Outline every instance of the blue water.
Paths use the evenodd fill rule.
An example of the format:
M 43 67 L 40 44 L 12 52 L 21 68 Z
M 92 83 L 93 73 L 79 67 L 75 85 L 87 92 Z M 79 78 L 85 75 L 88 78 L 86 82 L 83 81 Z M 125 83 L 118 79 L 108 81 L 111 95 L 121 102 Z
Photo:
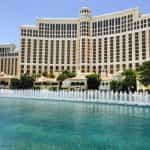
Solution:
M 39 101 L 33 100 L 24 100 L 4 99 L 0 99 L 0 150 L 150 150 L 150 109 L 148 108 L 129 107 L 108 105 L 88 104 L 76 103 Z

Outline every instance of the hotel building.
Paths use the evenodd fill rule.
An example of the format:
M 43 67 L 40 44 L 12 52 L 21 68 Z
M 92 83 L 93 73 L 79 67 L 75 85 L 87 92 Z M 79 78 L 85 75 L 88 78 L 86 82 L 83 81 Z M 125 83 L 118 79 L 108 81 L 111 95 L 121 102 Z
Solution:
M 18 74 L 19 63 L 18 50 L 17 50 L 15 45 L 13 44 L 9 44 L 9 43 L 7 44 L 0 44 L 0 73 L 2 73 L 3 71 L 3 73 L 15 76 L 19 75 Z
M 32 26 L 27 25 L 21 26 L 20 31 L 20 56 L 19 60 L 20 62 L 19 73 L 22 74 L 26 73 L 33 74 L 33 73 L 40 74 L 44 72 L 60 72 L 64 70 L 77 71 L 81 71 L 82 73 L 93 72 L 111 74 L 130 68 L 135 69 L 141 64 L 145 61 L 150 60 L 150 15 L 142 15 L 139 10 L 135 8 L 119 12 L 104 15 L 96 16 L 92 16 L 90 11 L 87 7 L 83 7 L 80 11 L 80 15 L 79 18 L 60 19 L 44 18 L 40 18 L 36 20 L 36 25 Z

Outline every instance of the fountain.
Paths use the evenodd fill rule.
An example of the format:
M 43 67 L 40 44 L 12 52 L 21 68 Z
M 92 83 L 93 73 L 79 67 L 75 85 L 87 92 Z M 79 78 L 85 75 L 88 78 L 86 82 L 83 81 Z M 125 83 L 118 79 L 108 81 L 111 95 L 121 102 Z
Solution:
M 127 94 L 126 92 L 122 92 L 104 91 L 92 90 L 88 91 L 75 91 L 59 90 L 55 91 L 43 90 L 17 90 L 1 89 L 0 92 L 0 97 L 5 97 L 5 98 L 9 97 L 14 98 L 28 98 L 28 99 L 32 98 L 37 99 L 41 99 L 65 101 L 83 102 L 102 103 L 114 104 L 129 105 L 148 106 L 150 106 L 150 95 L 146 92 L 140 93 L 136 92 L 134 93 L 130 92 Z

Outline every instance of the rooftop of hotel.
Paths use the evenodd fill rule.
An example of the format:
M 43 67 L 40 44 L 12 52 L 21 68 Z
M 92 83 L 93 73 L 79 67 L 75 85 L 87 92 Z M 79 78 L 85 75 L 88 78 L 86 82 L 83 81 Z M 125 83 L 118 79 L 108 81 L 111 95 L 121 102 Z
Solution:
M 106 13 L 99 15 L 92 16 L 93 18 L 94 19 L 106 17 L 114 17 L 116 15 L 123 15 L 125 13 L 129 13 L 131 12 L 135 14 L 140 17 L 140 16 L 145 17 L 150 16 L 150 14 L 141 14 L 141 13 L 138 7 L 134 7 L 136 8 L 131 8 L 123 10 L 110 13 Z M 37 24 L 43 21 L 59 21 L 59 22 L 63 21 L 61 22 L 66 21 L 77 21 L 81 18 L 68 18 L 70 17 L 66 18 L 68 17 L 64 18 L 48 18 L 38 17 L 37 16 L 36 21 Z M 32 28 L 36 27 L 35 25 L 31 25 L 25 24 L 26 25 L 21 25 L 21 27 L 27 27 Z M 91 10 L 87 7 L 83 7 L 79 10 L 81 11 L 82 9 L 86 9 Z

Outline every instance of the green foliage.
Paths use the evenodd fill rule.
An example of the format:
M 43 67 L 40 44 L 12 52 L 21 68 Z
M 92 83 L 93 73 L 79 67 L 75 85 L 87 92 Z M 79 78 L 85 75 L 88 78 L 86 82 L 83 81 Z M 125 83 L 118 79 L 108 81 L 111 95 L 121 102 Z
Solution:
M 43 72 L 42 74 L 44 77 L 48 77 L 48 73 L 47 72 Z
M 54 76 L 53 72 L 50 72 L 48 75 L 49 78 L 55 78 L 55 74 Z
M 13 89 L 18 89 L 20 86 L 20 80 L 15 78 L 12 78 L 11 81 L 10 87 Z
M 129 70 L 125 70 L 122 74 L 123 78 L 124 78 L 122 82 L 122 90 L 124 91 L 128 91 L 126 92 L 132 91 L 132 92 L 136 91 L 137 87 L 136 82 L 136 72 L 134 70 L 128 69 Z
M 58 77 L 57 80 L 59 81 L 63 81 L 68 78 L 71 78 L 76 76 L 76 73 L 71 72 L 66 70 L 67 71 L 63 71 Z
M 75 72 L 71 72 L 67 70 L 63 71 L 62 74 L 64 74 L 69 78 L 75 77 L 76 75 L 76 73 Z
M 36 79 L 37 78 L 41 76 L 42 75 L 38 74 L 32 74 L 32 77 L 35 81 Z
M 66 71 L 64 71 L 60 74 L 59 75 L 57 78 L 57 80 L 58 80 L 60 84 L 59 83 L 59 88 L 61 88 L 62 84 L 63 81 L 69 78 L 72 78 L 76 76 L 76 73 L 65 70 Z
M 63 82 L 64 80 L 68 78 L 69 77 L 65 74 L 61 73 L 57 78 L 57 80 Z
M 98 89 L 100 84 L 100 80 L 99 75 L 98 75 L 94 73 L 92 74 L 87 76 L 87 88 L 90 89 Z
M 11 88 L 18 89 L 28 89 L 33 88 L 34 78 L 33 77 L 26 74 L 25 74 L 21 76 L 20 80 L 18 79 L 12 79 L 11 82 Z
M 33 77 L 26 74 L 25 73 L 22 77 L 21 75 L 20 82 L 20 88 L 25 89 L 29 89 L 33 87 L 34 79 Z
M 136 83 L 136 72 L 134 70 L 128 69 L 129 70 L 125 70 L 122 74 L 123 79 L 120 81 L 114 80 L 110 82 L 110 89 L 114 91 L 124 91 L 129 92 L 129 91 L 133 92 L 136 91 L 137 86 Z
M 119 91 L 123 90 L 122 89 L 122 81 L 121 81 L 114 80 L 110 82 L 110 89 L 114 91 L 114 92 Z
M 148 62 L 144 62 L 143 65 L 140 66 L 138 70 L 139 78 L 140 82 L 144 85 L 146 86 L 150 85 L 150 61 L 146 61 Z

